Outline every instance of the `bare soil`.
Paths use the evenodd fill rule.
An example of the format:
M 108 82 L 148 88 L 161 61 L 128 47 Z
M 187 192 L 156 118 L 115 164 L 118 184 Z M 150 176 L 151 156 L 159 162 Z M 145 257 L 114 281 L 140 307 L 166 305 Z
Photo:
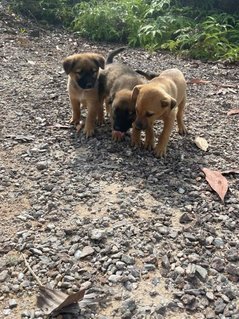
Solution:
M 84 281 L 91 281 L 93 290 L 97 286 L 105 298 L 88 318 L 238 318 L 238 283 L 239 279 L 238 256 L 231 257 L 234 251 L 239 249 L 239 189 L 238 174 L 228 174 L 229 190 L 224 204 L 206 182 L 201 167 L 222 171 L 239 169 L 239 115 L 226 116 L 229 110 L 238 108 L 239 78 L 239 66 L 222 63 L 207 63 L 179 58 L 166 53 L 159 52 L 151 54 L 141 49 L 128 49 L 116 58 L 136 69 L 158 72 L 167 68 L 177 67 L 184 73 L 188 83 L 188 96 L 185 120 L 189 133 L 187 137 L 180 137 L 177 133 L 176 126 L 170 141 L 166 160 L 156 159 L 150 151 L 131 149 L 129 136 L 122 142 L 116 143 L 111 140 L 111 131 L 109 118 L 102 127 L 98 127 L 93 138 L 87 139 L 68 124 L 71 112 L 66 89 L 67 78 L 62 68 L 62 60 L 71 53 L 88 51 L 99 52 L 105 55 L 118 45 L 92 43 L 64 30 L 48 29 L 10 14 L 1 8 L 0 15 L 1 78 L 0 87 L 0 205 L 1 209 L 0 250 L 0 274 L 7 269 L 7 275 L 0 284 L 0 318 L 20 318 L 25 310 L 36 310 L 37 284 L 28 271 L 21 256 L 23 252 L 44 284 L 53 282 L 56 288 L 63 289 L 52 273 L 58 270 L 63 282 L 66 275 L 72 275 L 75 279 L 76 290 Z M 133 256 L 135 260 L 134 267 L 142 274 L 133 281 L 111 283 L 108 276 L 115 274 L 116 252 Z M 96 253 L 82 261 L 67 253 L 73 244 L 78 244 L 80 249 L 86 245 L 91 245 Z M 207 279 L 202 281 L 187 272 L 190 263 L 205 267 Z M 137 307 L 129 317 L 124 314 L 121 303 L 128 298 L 135 300 Z M 195 147 L 194 140 L 196 136 L 204 137 L 210 143 L 207 153 Z M 106 239 L 98 242 L 91 239 L 90 232 L 95 229 L 106 231 Z M 183 302 L 183 296 L 190 294 L 190 289 L 196 289 L 194 305 Z M 179 220 L 184 213 L 193 215 L 192 220 L 184 224 Z M 161 316 L 154 308 L 161 304 L 166 305 L 166 313 Z M 156 258 L 156 269 L 147 271 L 144 266 Z M 219 271 L 212 262 L 218 257 L 225 264 Z M 128 277 L 132 269 L 126 265 L 123 271 L 117 274 Z M 17 306 L 9 311 L 9 299 L 17 300 Z M 165 269 L 162 263 L 164 255 L 169 259 L 169 268 Z M 42 262 L 44 256 L 49 258 L 52 269 Z M 211 301 L 205 296 L 210 290 L 215 298 Z M 155 128 L 156 132 L 161 131 L 161 122 Z M 37 255 L 34 248 L 41 250 L 43 254 Z M 104 266 L 106 261 L 112 264 L 111 268 Z M 159 278 L 159 284 L 153 284 L 155 278 Z M 83 274 L 78 279 L 77 273 Z M 217 306 L 222 303 L 222 310 Z

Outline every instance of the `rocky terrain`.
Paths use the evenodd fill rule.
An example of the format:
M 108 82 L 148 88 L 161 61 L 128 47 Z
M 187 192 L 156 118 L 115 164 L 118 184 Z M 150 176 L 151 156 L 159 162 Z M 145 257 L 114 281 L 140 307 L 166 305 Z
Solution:
M 1 73 L 0 92 L 0 205 L 1 209 L 0 234 L 0 318 L 43 318 L 43 312 L 35 306 L 38 284 L 26 266 L 23 254 L 42 283 L 71 294 L 87 283 L 90 287 L 89 292 L 95 292 L 98 297 L 96 305 L 82 310 L 80 318 L 96 318 L 100 319 L 121 318 L 216 319 L 239 319 L 239 189 L 238 175 L 233 173 L 227 175 L 229 190 L 223 204 L 207 183 L 201 168 L 205 167 L 221 171 L 239 169 L 239 115 L 226 116 L 229 110 L 238 108 L 239 78 L 239 66 L 220 63 L 204 63 L 193 60 L 186 60 L 164 53 L 151 54 L 143 50 L 128 49 L 116 58 L 134 68 L 157 72 L 167 68 L 178 67 L 189 81 L 187 108 L 185 122 L 189 132 L 188 136 L 182 137 L 177 134 L 176 125 L 169 144 L 167 158 L 163 160 L 156 159 L 150 151 L 131 149 L 129 135 L 123 142 L 112 142 L 109 118 L 102 127 L 98 127 L 93 138 L 86 139 L 82 133 L 78 134 L 69 122 L 71 112 L 66 89 L 67 78 L 62 69 L 62 60 L 69 54 L 86 51 L 101 52 L 104 56 L 117 45 L 91 43 L 63 30 L 46 29 L 5 12 L 1 7 L 0 20 Z M 204 137 L 210 144 L 206 153 L 195 146 L 194 140 L 196 136 Z M 162 123 L 157 123 L 156 131 L 161 131 Z

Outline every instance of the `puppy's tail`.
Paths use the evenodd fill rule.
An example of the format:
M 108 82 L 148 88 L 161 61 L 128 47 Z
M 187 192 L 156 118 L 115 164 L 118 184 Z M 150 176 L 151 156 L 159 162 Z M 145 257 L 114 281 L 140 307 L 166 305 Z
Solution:
M 135 70 L 137 73 L 143 76 L 148 80 L 150 80 L 158 76 L 159 76 L 159 74 L 154 72 L 145 72 L 141 70 Z
M 113 58 L 118 54 L 126 49 L 126 47 L 121 47 L 119 48 L 114 50 L 109 53 L 106 59 L 106 64 L 110 64 L 113 63 Z

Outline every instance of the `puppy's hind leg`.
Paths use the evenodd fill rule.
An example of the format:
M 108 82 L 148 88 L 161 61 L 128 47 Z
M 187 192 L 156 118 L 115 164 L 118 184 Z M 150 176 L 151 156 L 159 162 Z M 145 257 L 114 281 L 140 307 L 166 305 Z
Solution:
M 185 126 L 183 118 L 184 114 L 186 101 L 186 97 L 185 96 L 179 105 L 178 104 L 177 121 L 178 127 L 178 131 L 180 135 L 185 135 L 187 132 L 187 130 Z

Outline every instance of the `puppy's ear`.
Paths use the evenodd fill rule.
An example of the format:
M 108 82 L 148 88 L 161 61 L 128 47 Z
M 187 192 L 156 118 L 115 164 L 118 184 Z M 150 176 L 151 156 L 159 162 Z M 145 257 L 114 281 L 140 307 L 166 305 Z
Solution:
M 112 105 L 113 102 L 115 97 L 115 93 L 114 93 L 110 95 L 108 101 L 108 103 Z
M 63 67 L 67 75 L 71 72 L 74 66 L 75 62 L 73 57 L 67 57 L 63 62 Z
M 164 107 L 170 107 L 172 110 L 176 105 L 177 103 L 175 99 L 173 98 L 166 98 L 162 100 L 161 101 L 161 106 Z
M 177 102 L 174 98 L 171 98 L 171 105 L 170 106 L 172 110 L 175 106 L 176 106 Z
M 105 60 L 103 56 L 99 54 L 97 54 L 94 56 L 94 60 L 98 66 L 99 67 L 102 69 L 106 68 L 105 67 Z
M 140 91 L 140 87 L 141 89 L 142 85 L 138 85 L 134 87 L 131 97 L 131 103 L 135 104 L 139 93 Z

